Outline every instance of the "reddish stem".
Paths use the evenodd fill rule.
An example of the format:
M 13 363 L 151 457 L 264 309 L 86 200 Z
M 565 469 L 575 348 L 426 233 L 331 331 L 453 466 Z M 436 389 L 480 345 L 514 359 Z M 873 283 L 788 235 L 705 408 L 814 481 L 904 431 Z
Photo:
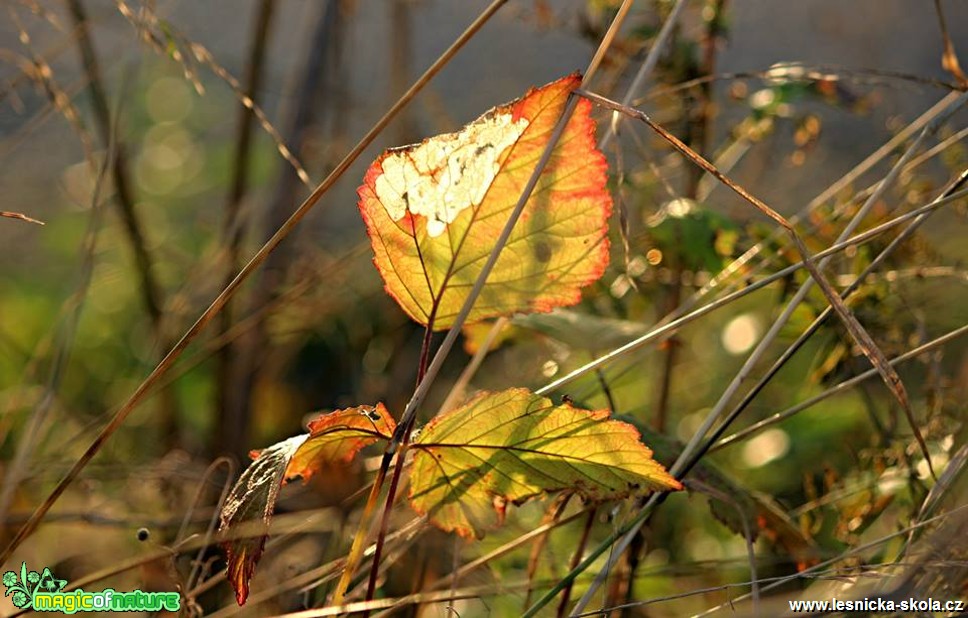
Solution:
M 374 551 L 373 559 L 368 582 L 365 600 L 369 601 L 373 598 L 378 577 L 380 560 L 389 524 L 390 515 L 395 498 L 403 467 L 403 462 L 407 447 L 406 443 L 409 439 L 410 431 L 408 427 L 405 434 L 405 440 L 398 452 L 397 462 L 395 466 L 388 490 L 380 527 Z M 384 454 L 383 464 L 389 465 L 389 461 L 393 459 L 393 453 Z M 363 614 L 363 618 L 368 618 L 370 613 L 367 609 Z
M 385 475 L 396 454 L 396 464 L 391 478 L 374 552 L 365 599 L 369 601 L 373 598 L 378 577 L 379 567 L 386 535 L 389 527 L 390 515 L 399 485 L 404 460 L 414 423 L 414 417 L 410 418 L 397 428 L 397 433 L 400 437 L 399 443 L 400 447 L 394 451 L 389 449 L 384 453 L 381 463 L 381 477 Z M 435 317 L 439 305 L 436 299 L 429 315 L 423 339 L 418 369 L 417 382 L 418 388 L 425 376 L 429 363 Z M 370 611 L 365 611 L 362 618 L 368 618 Z
M 574 570 L 579 565 L 596 518 L 597 508 L 592 508 L 588 513 L 583 531 L 569 566 L 569 570 Z M 565 616 L 573 585 L 573 581 L 570 581 L 562 592 L 562 597 L 556 615 L 560 618 Z

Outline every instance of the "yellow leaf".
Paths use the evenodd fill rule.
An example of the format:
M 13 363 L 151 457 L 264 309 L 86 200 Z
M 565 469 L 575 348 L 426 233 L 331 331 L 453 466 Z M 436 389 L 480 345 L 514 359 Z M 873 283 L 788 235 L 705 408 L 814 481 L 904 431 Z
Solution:
M 420 144 L 386 151 L 369 167 L 359 191 L 359 205 L 374 251 L 374 259 L 388 292 L 413 319 L 436 330 L 450 328 L 533 171 L 570 96 L 581 80 L 576 74 L 529 92 L 525 97 L 489 111 L 457 132 L 429 138 Z M 596 149 L 590 102 L 581 99 L 469 317 L 468 322 L 519 312 L 544 312 L 580 301 L 580 290 L 603 275 L 608 259 L 607 221 L 611 208 L 604 156 Z
M 519 504 L 549 491 L 573 491 L 591 501 L 618 499 L 654 491 L 680 490 L 683 486 L 652 458 L 652 451 L 640 442 L 640 434 L 632 425 L 609 418 L 609 410 L 587 411 L 568 404 L 557 405 L 522 388 L 478 395 L 462 407 L 434 418 L 421 432 L 413 446 L 415 452 L 410 483 L 410 503 L 418 513 L 430 513 L 431 521 L 441 528 L 468 537 L 483 536 L 489 511 L 497 510 L 499 517 L 507 503 Z

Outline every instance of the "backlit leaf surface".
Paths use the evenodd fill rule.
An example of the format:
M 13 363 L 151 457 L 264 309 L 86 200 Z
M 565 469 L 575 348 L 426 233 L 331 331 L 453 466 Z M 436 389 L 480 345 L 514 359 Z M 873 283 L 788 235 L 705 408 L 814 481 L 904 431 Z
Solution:
M 238 604 L 243 605 L 248 595 L 249 582 L 264 548 L 274 507 L 282 484 L 297 477 L 308 479 L 318 468 L 335 464 L 349 463 L 360 450 L 380 439 L 390 439 L 396 423 L 383 405 L 360 406 L 321 415 L 309 423 L 310 433 L 296 436 L 262 450 L 253 452 L 254 461 L 242 474 L 230 493 L 220 514 L 220 534 L 230 537 L 223 544 L 228 556 L 228 578 L 235 591 Z
M 482 536 L 487 525 L 488 511 L 496 508 L 499 519 L 507 502 L 518 504 L 548 491 L 571 490 L 588 499 L 597 501 L 622 498 L 655 490 L 678 490 L 682 487 L 652 456 L 651 450 L 641 443 L 639 432 L 630 424 L 610 419 L 608 410 L 590 411 L 577 408 L 567 403 L 557 405 L 524 389 L 481 394 L 460 408 L 434 418 L 421 432 L 413 446 L 415 450 L 411 475 L 410 502 L 418 513 L 429 513 L 432 521 L 441 528 L 467 537 Z
M 396 426 L 395 421 L 381 402 L 374 407 L 361 406 L 322 415 L 309 423 L 310 435 L 304 444 L 298 449 L 286 468 L 285 477 L 287 481 L 298 476 L 306 480 L 312 475 L 317 467 L 330 464 L 349 463 L 361 449 L 380 439 L 389 440 Z
M 429 138 L 420 144 L 386 151 L 370 166 L 358 191 L 360 208 L 387 291 L 414 320 L 439 330 L 451 326 L 533 171 L 571 92 L 580 84 L 580 77 L 575 74 L 529 92 L 523 98 L 489 111 L 457 132 Z M 521 312 L 545 311 L 579 302 L 581 288 L 600 278 L 608 261 L 607 221 L 612 203 L 606 188 L 606 160 L 596 148 L 590 102 L 582 98 L 467 321 Z

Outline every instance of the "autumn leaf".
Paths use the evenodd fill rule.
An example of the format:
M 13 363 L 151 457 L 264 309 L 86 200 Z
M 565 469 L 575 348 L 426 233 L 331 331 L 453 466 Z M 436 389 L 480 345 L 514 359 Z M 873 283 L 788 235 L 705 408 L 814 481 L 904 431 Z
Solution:
M 578 75 L 573 75 L 528 92 L 523 98 L 489 111 L 457 132 L 429 138 L 420 144 L 386 151 L 369 167 L 359 191 L 359 205 L 375 255 L 374 260 L 389 293 L 413 319 L 436 330 L 451 327 L 546 146 L 571 92 L 581 83 Z M 607 220 L 612 202 L 606 187 L 606 160 L 596 148 L 590 102 L 581 99 L 468 318 L 468 322 L 519 312 L 543 312 L 580 301 L 580 289 L 599 279 L 608 262 Z
M 412 447 L 415 451 L 410 482 L 410 503 L 418 513 L 428 513 L 436 526 L 466 537 L 483 536 L 488 508 L 496 509 L 499 520 L 507 503 L 519 504 L 547 492 L 570 490 L 592 501 L 618 499 L 657 490 L 678 490 L 682 487 L 652 456 L 652 451 L 639 441 L 639 432 L 630 424 L 610 419 L 608 410 L 590 411 L 576 408 L 567 403 L 556 406 L 548 399 L 535 395 L 524 389 L 481 394 L 460 408 L 436 417 L 422 430 Z
M 305 444 L 298 449 L 286 468 L 285 479 L 289 480 L 300 476 L 305 482 L 320 466 L 350 462 L 361 449 L 379 439 L 390 440 L 396 425 L 395 421 L 383 404 L 379 403 L 376 407 L 362 406 L 322 415 L 309 423 L 310 434 Z
M 238 604 L 243 605 L 248 595 L 250 579 L 264 548 L 274 507 L 282 484 L 297 477 L 307 479 L 319 468 L 330 465 L 350 462 L 362 448 L 380 439 L 389 439 L 396 425 L 394 420 L 382 404 L 375 406 L 360 406 L 321 415 L 309 423 L 310 433 L 293 437 L 262 450 L 252 452 L 254 461 L 243 473 L 232 489 L 221 511 L 219 534 L 225 539 L 222 544 L 228 555 L 228 578 L 235 592 Z

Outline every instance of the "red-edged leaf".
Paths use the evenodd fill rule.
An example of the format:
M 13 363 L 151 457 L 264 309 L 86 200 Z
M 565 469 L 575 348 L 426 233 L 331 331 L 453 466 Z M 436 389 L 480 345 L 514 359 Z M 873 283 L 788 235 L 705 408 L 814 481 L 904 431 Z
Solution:
M 342 463 L 349 463 L 361 449 L 380 439 L 389 440 L 396 426 L 395 421 L 383 404 L 379 403 L 376 407 L 362 406 L 322 415 L 309 423 L 310 435 L 306 441 L 293 456 L 285 472 L 286 481 L 297 476 L 307 480 L 319 466 Z
M 360 406 L 321 415 L 309 423 L 310 433 L 291 438 L 262 450 L 253 452 L 254 461 L 243 473 L 232 489 L 221 511 L 219 532 L 225 539 L 222 544 L 228 555 L 228 578 L 235 592 L 238 605 L 244 604 L 249 592 L 249 582 L 264 548 L 275 503 L 283 483 L 299 476 L 306 480 L 320 467 L 350 462 L 362 448 L 381 439 L 389 439 L 396 425 L 394 420 L 382 403 L 375 406 Z
M 531 498 L 552 491 L 574 491 L 587 499 L 597 501 L 617 499 L 656 490 L 678 490 L 683 487 L 652 457 L 652 451 L 641 443 L 639 433 L 632 425 L 611 419 L 608 410 L 590 411 L 576 408 L 567 403 L 556 406 L 549 400 L 521 388 L 494 393 L 483 393 L 456 410 L 436 417 L 421 431 L 413 447 L 415 451 L 410 482 L 410 502 L 417 513 L 430 513 L 431 521 L 444 530 L 455 531 L 463 537 L 483 536 L 487 512 L 499 511 L 507 503 L 521 504 Z
M 580 84 L 580 77 L 573 75 L 528 92 L 523 98 L 489 111 L 458 132 L 429 138 L 420 144 L 386 151 L 370 166 L 358 191 L 360 208 L 387 291 L 414 320 L 426 325 L 432 321 L 434 329 L 450 328 L 544 150 L 571 92 Z M 580 301 L 580 289 L 600 278 L 608 262 L 607 220 L 612 202 L 606 187 L 606 160 L 596 148 L 590 102 L 582 98 L 471 313 L 468 322 L 519 312 L 543 312 Z

